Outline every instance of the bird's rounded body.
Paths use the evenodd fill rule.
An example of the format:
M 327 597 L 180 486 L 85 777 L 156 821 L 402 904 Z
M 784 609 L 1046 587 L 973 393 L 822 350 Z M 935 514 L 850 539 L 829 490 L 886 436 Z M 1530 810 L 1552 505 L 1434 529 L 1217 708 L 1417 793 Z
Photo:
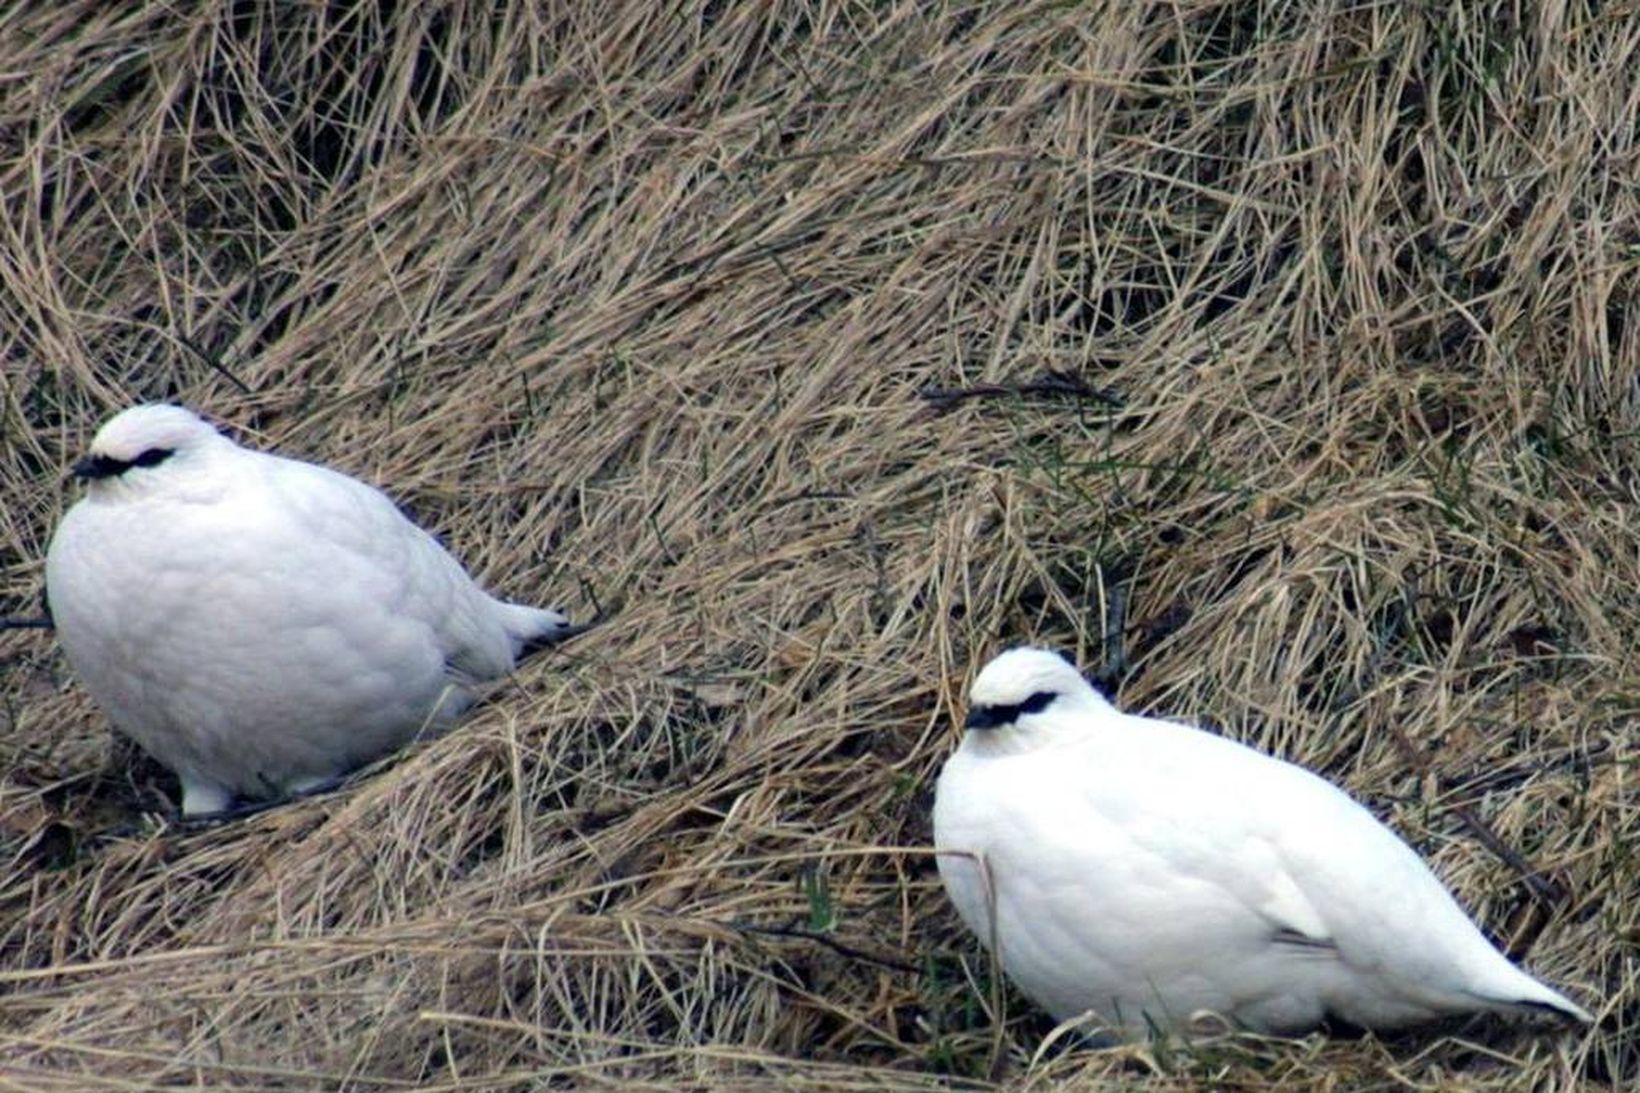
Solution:
M 1301 1032 L 1329 1018 L 1382 1030 L 1464 1012 L 1548 1009 L 1586 1020 L 1588 1015 L 1514 966 L 1491 946 L 1416 854 L 1344 792 L 1303 769 L 1189 726 L 1121 713 L 1102 699 L 1061 659 L 1037 649 L 1005 653 L 1030 691 L 987 699 L 986 673 L 975 683 L 975 698 L 1014 708 L 1036 694 L 1052 695 L 1037 712 L 1021 712 L 1014 723 L 971 729 L 940 775 L 933 814 L 939 869 L 960 916 L 983 942 L 999 947 L 1001 966 L 1026 994 L 1060 1020 L 1088 1012 L 1125 1029 L 1185 1028 L 1204 1011 L 1253 1030 Z
M 220 811 L 234 798 L 273 799 L 324 782 L 451 722 L 471 702 L 474 684 L 507 674 L 524 644 L 567 627 L 557 612 L 502 603 L 483 592 L 435 539 L 411 523 L 381 491 L 326 468 L 241 448 L 180 407 L 143 406 L 116 416 L 100 431 L 92 449 L 105 471 L 61 521 L 47 557 L 47 588 L 53 617 L 72 666 L 113 722 L 182 778 L 185 814 Z M 169 452 L 151 467 L 135 462 L 144 450 Z

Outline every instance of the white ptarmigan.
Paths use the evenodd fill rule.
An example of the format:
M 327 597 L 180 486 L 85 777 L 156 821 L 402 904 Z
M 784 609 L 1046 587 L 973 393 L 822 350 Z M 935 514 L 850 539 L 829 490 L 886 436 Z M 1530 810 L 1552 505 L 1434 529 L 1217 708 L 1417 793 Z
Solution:
M 275 800 L 322 785 L 420 735 L 445 729 L 473 701 L 475 684 L 507 675 L 524 652 L 573 633 L 562 613 L 500 601 L 486 594 L 434 538 L 410 522 L 381 491 L 327 468 L 242 448 L 185 407 L 153 404 L 129 408 L 105 422 L 73 472 L 88 483 L 87 494 L 63 517 L 49 548 L 46 569 L 49 609 L 72 667 L 114 724 L 181 777 L 183 815 L 223 812 L 237 799 Z
M 964 738 L 939 775 L 933 814 L 938 870 L 962 920 L 988 946 L 995 940 L 1001 967 L 1025 994 L 1061 1021 L 1091 1012 L 1106 1025 L 1140 1035 L 1151 1029 L 1190 1030 L 1203 1013 L 1261 1032 L 1297 1034 L 1330 1019 L 1382 1030 L 1472 1011 L 1551 1012 L 1587 1023 L 1589 1013 L 1515 967 L 1486 940 L 1416 853 L 1354 800 L 1313 773 L 1196 728 L 1121 712 L 1099 695 L 1069 663 L 1045 649 L 1015 648 L 987 663 L 972 685 Z

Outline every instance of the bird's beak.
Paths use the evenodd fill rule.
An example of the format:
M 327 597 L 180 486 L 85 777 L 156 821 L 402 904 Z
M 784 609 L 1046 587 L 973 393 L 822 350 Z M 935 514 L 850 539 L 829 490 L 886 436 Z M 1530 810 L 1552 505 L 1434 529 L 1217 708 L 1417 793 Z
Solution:
M 990 729 L 998 727 L 1002 723 L 998 718 L 994 709 L 986 706 L 976 706 L 970 708 L 964 723 L 966 729 Z
M 109 477 L 123 469 L 117 462 L 104 455 L 88 455 L 75 462 L 70 469 L 72 477 L 84 480 L 92 480 Z

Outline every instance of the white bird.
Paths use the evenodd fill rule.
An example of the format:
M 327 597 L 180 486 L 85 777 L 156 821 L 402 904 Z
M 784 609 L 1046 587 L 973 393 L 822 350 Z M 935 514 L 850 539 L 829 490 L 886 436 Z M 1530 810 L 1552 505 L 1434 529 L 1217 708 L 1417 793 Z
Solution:
M 1519 970 L 1487 941 L 1414 851 L 1349 796 L 1308 771 L 1190 726 L 1122 713 L 1096 692 L 1069 663 L 1047 650 L 1016 647 L 985 665 L 972 685 L 964 738 L 939 775 L 933 814 L 938 869 L 963 922 L 998 955 L 1000 966 L 1027 996 L 1062 1021 L 1091 1012 L 1110 1027 L 1139 1035 L 1151 1029 L 1190 1030 L 1205 1013 L 1256 1031 L 1291 1035 L 1331 1019 L 1380 1030 L 1473 1011 L 1552 1012 L 1587 1023 L 1588 1012 Z
M 87 494 L 62 519 L 49 548 L 46 569 L 49 608 L 70 663 L 110 720 L 181 778 L 184 816 L 226 811 L 235 799 L 275 800 L 319 787 L 415 738 L 447 727 L 473 701 L 475 684 L 507 675 L 523 653 L 576 632 L 559 612 L 503 602 L 486 594 L 434 538 L 410 522 L 381 491 L 327 468 L 242 448 L 186 408 L 154 404 L 128 408 L 105 423 L 73 473 L 88 482 Z

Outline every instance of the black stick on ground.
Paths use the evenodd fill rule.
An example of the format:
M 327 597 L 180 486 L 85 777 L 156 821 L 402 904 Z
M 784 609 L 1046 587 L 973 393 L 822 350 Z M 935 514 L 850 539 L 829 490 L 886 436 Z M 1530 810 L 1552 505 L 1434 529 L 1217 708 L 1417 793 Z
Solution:
M 918 393 L 920 397 L 943 408 L 971 399 L 1005 397 L 1037 397 L 1066 398 L 1081 401 L 1096 401 L 1117 409 L 1124 404 L 1120 394 L 1108 388 L 1096 388 L 1067 373 L 1048 371 L 1041 380 L 1015 384 L 986 384 L 955 388 L 923 387 Z

